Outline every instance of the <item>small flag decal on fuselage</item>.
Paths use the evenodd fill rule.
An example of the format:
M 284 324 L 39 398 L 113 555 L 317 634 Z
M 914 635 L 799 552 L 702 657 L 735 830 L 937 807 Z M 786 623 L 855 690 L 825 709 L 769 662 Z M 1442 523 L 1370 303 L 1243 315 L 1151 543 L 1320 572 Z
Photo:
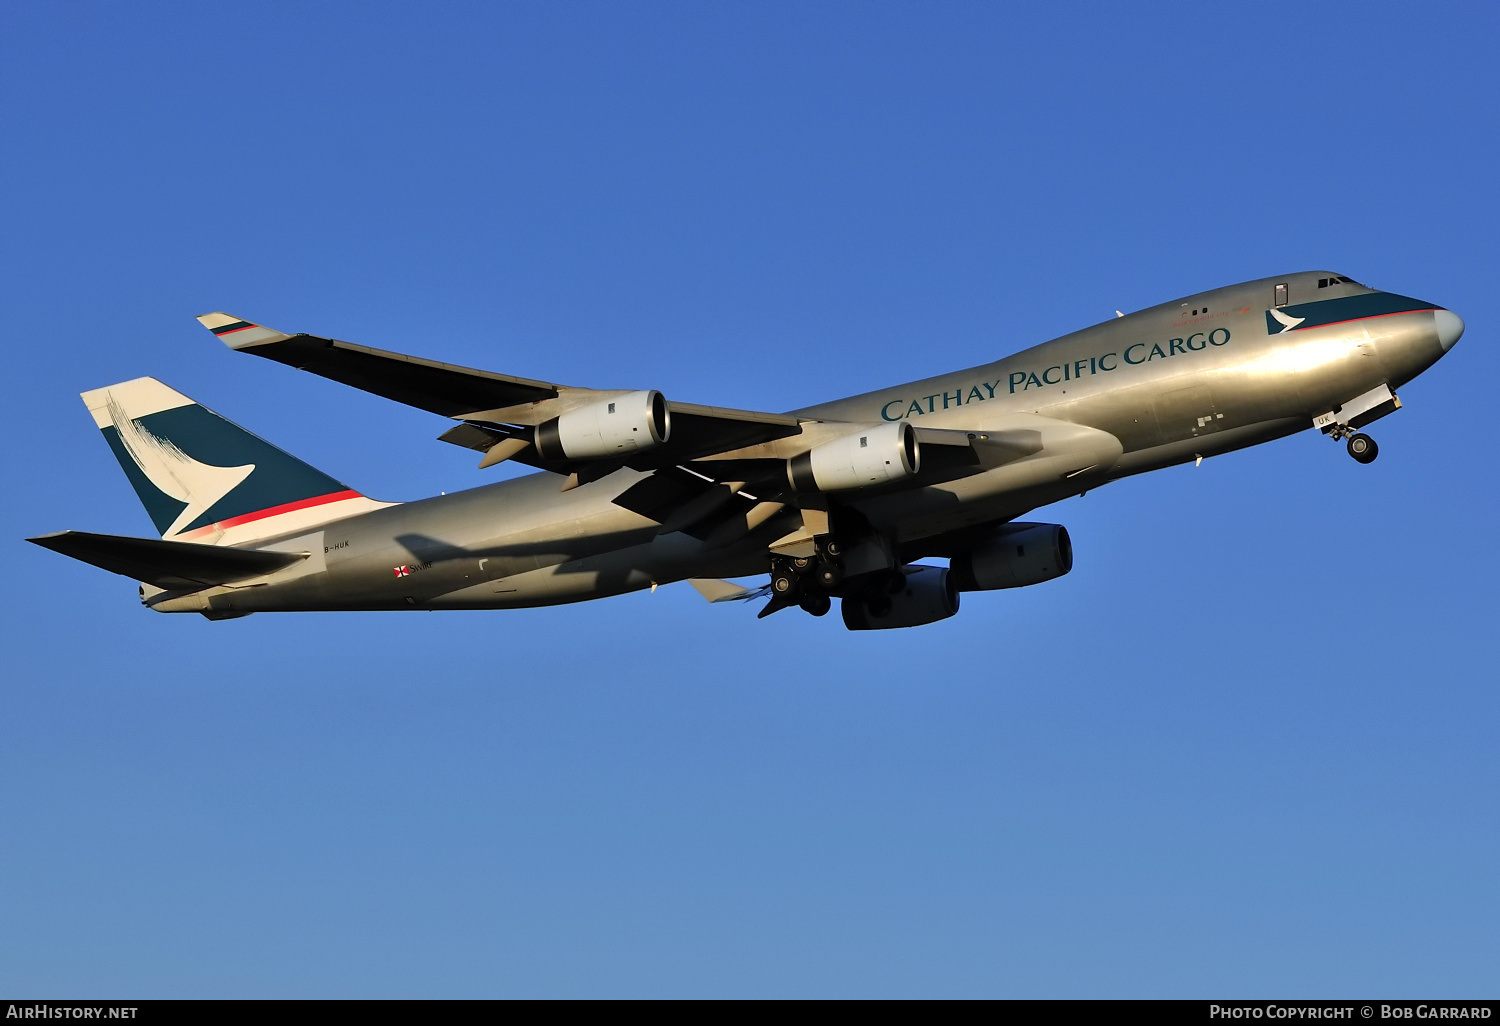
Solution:
M 409 566 L 405 565 L 393 568 L 395 577 L 402 577 L 409 576 L 411 572 Z

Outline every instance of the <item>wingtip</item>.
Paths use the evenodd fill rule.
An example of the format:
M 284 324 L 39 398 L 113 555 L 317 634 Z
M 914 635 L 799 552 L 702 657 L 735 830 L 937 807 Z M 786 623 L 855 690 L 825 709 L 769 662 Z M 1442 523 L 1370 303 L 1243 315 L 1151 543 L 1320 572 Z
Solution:
M 196 319 L 207 329 L 232 349 L 238 349 L 283 339 L 290 336 L 267 327 L 221 311 L 199 315 Z

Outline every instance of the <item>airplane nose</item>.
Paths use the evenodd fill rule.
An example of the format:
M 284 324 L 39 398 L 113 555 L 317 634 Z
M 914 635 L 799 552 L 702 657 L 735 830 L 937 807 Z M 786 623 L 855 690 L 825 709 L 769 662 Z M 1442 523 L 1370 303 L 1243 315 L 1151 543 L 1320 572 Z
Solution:
M 1465 328 L 1463 320 L 1453 312 L 1445 309 L 1435 310 L 1435 326 L 1441 347 L 1446 353 L 1457 342 L 1464 332 Z

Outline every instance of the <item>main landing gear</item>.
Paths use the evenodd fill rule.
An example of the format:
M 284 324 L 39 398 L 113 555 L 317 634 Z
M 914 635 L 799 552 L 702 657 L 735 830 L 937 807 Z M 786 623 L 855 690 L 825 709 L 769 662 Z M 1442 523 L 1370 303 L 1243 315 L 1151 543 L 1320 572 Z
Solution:
M 775 556 L 772 560 L 771 600 L 758 616 L 763 617 L 792 605 L 797 605 L 813 616 L 823 616 L 830 611 L 832 603 L 831 594 L 843 582 L 842 543 L 830 538 L 820 541 L 816 555 L 808 557 Z

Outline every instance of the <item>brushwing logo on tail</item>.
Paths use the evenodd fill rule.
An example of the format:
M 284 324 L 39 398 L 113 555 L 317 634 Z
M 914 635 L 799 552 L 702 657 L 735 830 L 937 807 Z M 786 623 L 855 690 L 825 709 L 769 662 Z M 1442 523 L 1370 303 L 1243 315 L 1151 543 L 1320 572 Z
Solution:
M 109 417 L 121 443 L 143 475 L 161 492 L 186 506 L 163 533 L 163 538 L 176 535 L 246 480 L 256 468 L 254 463 L 232 467 L 222 467 L 203 463 L 189 456 L 170 440 L 159 437 L 128 416 L 112 395 L 107 403 Z

